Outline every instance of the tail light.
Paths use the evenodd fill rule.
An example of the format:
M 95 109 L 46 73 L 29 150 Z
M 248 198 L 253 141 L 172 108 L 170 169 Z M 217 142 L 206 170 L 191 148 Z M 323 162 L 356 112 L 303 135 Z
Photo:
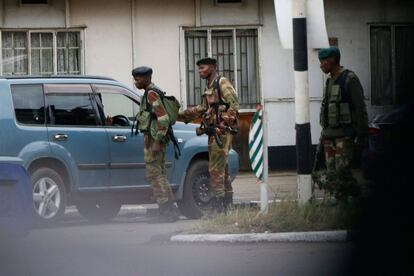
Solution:
M 370 124 L 368 130 L 369 135 L 375 135 L 379 134 L 380 130 L 380 127 L 379 126 L 374 124 Z

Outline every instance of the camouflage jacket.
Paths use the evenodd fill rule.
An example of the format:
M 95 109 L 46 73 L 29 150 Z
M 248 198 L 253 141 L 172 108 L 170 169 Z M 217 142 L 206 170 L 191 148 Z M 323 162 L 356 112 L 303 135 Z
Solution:
M 236 123 L 238 116 L 239 105 L 236 93 L 234 88 L 229 80 L 225 77 L 221 77 L 219 81 L 220 90 L 221 94 L 221 99 L 219 109 L 221 111 L 219 115 L 219 119 L 220 123 L 225 123 L 230 126 Z M 201 103 L 198 105 L 188 109 L 182 112 L 180 112 L 179 119 L 187 123 L 192 121 L 198 118 L 204 114 L 211 123 L 216 122 L 216 115 L 213 109 L 212 105 L 217 102 L 219 102 L 219 94 L 217 90 L 214 86 L 214 81 L 206 87 L 206 88 L 202 96 Z
M 146 95 L 146 100 L 142 98 L 140 108 L 141 111 L 149 111 L 153 114 L 153 118 L 151 122 L 149 133 L 154 140 L 159 141 L 168 142 L 168 136 L 167 134 L 170 122 L 168 115 L 165 109 L 160 96 L 156 91 L 152 90 L 153 89 L 161 90 L 152 83 L 146 88 L 143 97 Z
M 328 106 L 332 91 L 332 87 L 335 83 L 336 79 L 328 78 L 324 91 L 324 95 L 320 113 L 322 130 L 322 137 L 326 138 L 343 137 L 343 136 L 352 137 L 356 136 L 361 137 L 367 136 L 368 132 L 368 119 L 366 107 L 364 100 L 364 94 L 362 86 L 359 79 L 353 71 L 349 71 L 345 81 L 346 97 L 350 107 L 350 120 L 349 124 L 337 127 L 332 127 L 326 123 L 326 117 L 324 118 L 329 111 L 329 106 Z

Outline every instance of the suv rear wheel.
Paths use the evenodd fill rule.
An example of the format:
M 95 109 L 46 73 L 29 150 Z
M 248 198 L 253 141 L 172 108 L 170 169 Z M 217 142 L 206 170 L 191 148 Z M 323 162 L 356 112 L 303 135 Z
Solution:
M 122 204 L 119 202 L 108 200 L 102 200 L 98 202 L 92 201 L 88 201 L 84 200 L 86 201 L 81 201 L 76 204 L 78 210 L 81 215 L 91 221 L 103 221 L 108 220 L 116 216 L 119 212 L 121 208 Z
M 46 223 L 46 224 L 54 222 L 63 216 L 66 206 L 66 191 L 64 183 L 60 175 L 52 169 L 48 168 L 38 168 L 31 173 L 31 177 L 33 188 L 33 193 L 34 215 L 36 220 L 40 223 Z
M 183 198 L 178 204 L 181 212 L 187 217 L 192 219 L 196 219 L 208 214 L 211 212 L 212 199 L 214 195 L 211 187 L 209 182 L 208 160 L 198 160 L 193 163 L 188 171 L 185 182 L 183 194 Z

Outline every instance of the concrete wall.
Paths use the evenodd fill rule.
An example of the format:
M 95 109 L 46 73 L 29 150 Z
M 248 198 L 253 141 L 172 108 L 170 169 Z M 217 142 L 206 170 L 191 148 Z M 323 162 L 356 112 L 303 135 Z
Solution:
M 220 25 L 239 25 L 260 24 L 260 0 L 245 0 L 240 4 L 216 4 L 214 0 L 200 0 L 200 6 L 199 6 L 201 17 L 200 21 L 201 25 L 207 26 Z
M 135 4 L 136 46 L 136 55 L 135 66 L 146 65 L 154 68 L 153 81 L 169 93 L 180 99 L 180 47 L 179 43 L 180 39 L 180 26 L 194 26 L 195 22 L 194 5 L 194 0 L 183 0 L 179 1 L 159 0 L 146 1 L 142 0 L 137 0 Z
M 108 0 L 104 1 L 94 0 L 85 1 L 81 0 L 70 0 L 70 23 L 72 27 L 81 26 L 85 26 L 85 74 L 109 76 L 118 80 L 128 85 L 132 86 L 132 82 L 130 74 L 132 66 L 132 41 L 130 0 Z
M 2 0 L 3 5 L 0 4 L 0 9 L 3 9 L 0 13 L 0 19 L 2 18 L 1 15 L 3 12 L 3 19 L 0 24 L 3 28 L 52 28 L 65 27 L 65 0 L 56 0 L 50 1 L 50 4 L 46 5 L 20 5 L 20 0 Z
M 278 36 L 273 4 L 273 0 L 246 0 L 240 5 L 216 5 L 214 0 L 182 0 L 178 1 L 158 0 L 147 1 L 141 0 L 103 0 L 70 0 L 70 26 L 85 26 L 85 73 L 111 76 L 131 87 L 133 86 L 130 74 L 131 68 L 140 65 L 147 65 L 154 68 L 154 81 L 164 89 L 175 96 L 180 97 L 181 89 L 180 60 L 180 26 L 195 26 L 258 25 L 262 26 L 261 41 L 261 81 L 264 94 L 268 103 L 270 146 L 287 146 L 295 144 L 293 88 L 293 63 L 292 51 L 282 49 Z M 354 0 L 344 1 L 325 1 L 327 29 L 330 37 L 337 37 L 342 53 L 342 62 L 344 66 L 355 71 L 359 76 L 364 87 L 371 116 L 385 108 L 370 107 L 370 75 L 368 22 L 413 22 L 414 1 L 404 0 L 393 1 L 373 0 L 360 1 Z M 65 23 L 65 11 L 64 0 L 53 0 L 48 7 L 19 7 L 18 0 L 0 0 L 0 24 L 4 23 L 4 27 L 17 28 L 63 27 Z M 309 50 L 309 77 L 310 81 L 312 141 L 316 143 L 319 136 L 319 108 L 325 76 L 320 72 L 316 50 Z

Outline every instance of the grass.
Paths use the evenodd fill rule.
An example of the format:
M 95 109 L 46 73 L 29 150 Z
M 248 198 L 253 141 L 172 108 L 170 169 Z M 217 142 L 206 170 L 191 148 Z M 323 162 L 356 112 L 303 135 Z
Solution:
M 270 205 L 268 214 L 262 215 L 258 215 L 259 211 L 257 207 L 243 207 L 235 209 L 226 215 L 220 215 L 210 219 L 204 219 L 189 232 L 193 233 L 253 233 L 276 232 L 305 231 L 320 231 L 325 230 L 348 229 L 352 227 L 358 216 L 357 208 L 353 205 L 334 205 L 322 202 L 310 202 L 300 207 L 295 201 L 285 201 L 280 203 L 275 203 Z

